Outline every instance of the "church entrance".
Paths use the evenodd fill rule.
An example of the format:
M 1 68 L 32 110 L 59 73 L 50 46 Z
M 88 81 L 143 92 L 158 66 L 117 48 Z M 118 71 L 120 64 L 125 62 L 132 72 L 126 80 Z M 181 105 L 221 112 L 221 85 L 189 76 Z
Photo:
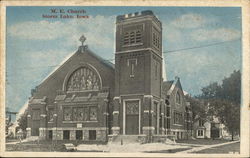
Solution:
M 125 134 L 130 135 L 135 135 L 139 134 L 139 126 L 140 128 L 139 121 L 139 100 L 131 100 L 129 101 L 125 101 L 125 116 L 124 114 L 125 118 L 124 117 L 125 121 Z

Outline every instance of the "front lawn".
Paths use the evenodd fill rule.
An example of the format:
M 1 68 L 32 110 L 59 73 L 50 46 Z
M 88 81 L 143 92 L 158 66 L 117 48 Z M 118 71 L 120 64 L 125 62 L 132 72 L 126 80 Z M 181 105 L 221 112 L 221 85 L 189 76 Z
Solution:
M 193 144 L 206 145 L 210 145 L 224 143 L 229 142 L 229 140 L 219 139 L 213 139 L 215 140 L 211 139 L 194 139 L 196 140 L 191 139 L 189 140 L 176 140 L 177 143 Z
M 25 142 L 14 144 L 6 144 L 6 151 L 19 151 L 36 152 L 43 152 L 58 151 L 65 152 L 66 150 L 64 144 L 69 143 L 71 143 L 75 145 L 76 146 L 80 144 L 105 144 L 105 142 L 100 142 L 86 141 L 82 141 L 74 140 L 76 141 L 68 140 L 60 140 L 56 141 L 48 140 L 39 140 L 41 141 L 36 140 L 36 141 Z

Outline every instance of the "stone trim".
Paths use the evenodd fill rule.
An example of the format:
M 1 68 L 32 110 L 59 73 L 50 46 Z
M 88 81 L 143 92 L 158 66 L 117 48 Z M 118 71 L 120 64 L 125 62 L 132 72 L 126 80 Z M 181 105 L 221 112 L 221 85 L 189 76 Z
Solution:
M 26 128 L 27 131 L 32 129 L 28 127 L 29 128 Z
M 151 126 L 145 126 L 141 129 L 146 130 L 155 130 L 155 127 Z
M 28 118 L 31 118 L 31 115 L 27 115 Z
M 114 97 L 113 100 L 120 99 L 120 97 Z
M 175 126 L 182 126 L 184 125 L 178 124 L 172 124 Z
M 109 128 L 105 127 L 84 127 L 80 128 L 74 127 L 54 127 L 50 128 L 44 128 L 47 130 L 59 130 L 57 131 L 62 130 L 106 130 Z
M 144 110 L 144 113 L 149 113 L 151 111 L 147 110 Z
M 104 112 L 103 115 L 107 115 L 108 117 L 109 113 L 105 112 Z
M 153 96 L 151 95 L 144 95 L 144 98 L 153 98 Z
M 119 111 L 113 111 L 113 116 L 115 114 L 119 114 Z
M 126 132 L 126 102 L 131 101 L 138 101 L 139 105 L 138 104 L 139 108 L 139 116 L 138 123 L 139 129 L 138 133 L 141 134 L 141 100 L 140 98 L 136 98 L 134 99 L 124 99 L 123 102 L 123 106 L 122 104 L 123 108 L 123 115 L 122 113 L 123 117 L 123 133 L 125 136 Z
M 115 130 L 120 130 L 120 127 L 113 127 L 110 129 Z
M 39 115 L 42 117 L 46 117 L 48 115 L 44 114 Z

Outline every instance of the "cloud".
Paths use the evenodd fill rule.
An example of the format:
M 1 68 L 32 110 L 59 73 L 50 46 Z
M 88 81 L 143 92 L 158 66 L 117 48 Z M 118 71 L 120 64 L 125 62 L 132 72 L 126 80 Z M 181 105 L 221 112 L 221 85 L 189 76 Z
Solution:
M 188 13 L 190 14 L 184 14 L 179 17 L 170 23 L 173 25 L 178 28 L 196 28 L 201 26 L 207 22 L 207 20 L 202 16 L 198 14 Z
M 65 36 L 66 32 L 61 30 L 66 28 L 64 27 L 66 26 L 67 27 L 65 24 L 59 21 L 51 22 L 44 20 L 36 22 L 37 21 L 31 21 L 19 23 L 12 25 L 8 30 L 8 34 L 9 32 L 11 36 L 16 37 L 23 39 L 34 40 L 51 40 Z M 70 28 L 67 28 L 67 29 L 68 30 Z
M 199 41 L 214 40 L 223 41 L 227 41 L 234 40 L 240 38 L 241 34 L 240 31 L 234 29 L 226 28 L 219 28 L 217 29 L 209 29 L 211 30 L 204 29 L 200 29 L 195 31 L 191 33 L 191 36 L 194 40 Z
M 79 46 L 79 42 L 78 40 L 83 33 L 87 38 L 86 44 L 100 45 L 98 46 L 106 48 L 112 48 L 113 42 L 113 37 L 114 31 L 112 32 L 109 30 L 114 27 L 115 16 L 107 16 L 98 15 L 96 16 L 91 16 L 87 19 L 82 20 L 76 19 L 69 20 L 65 21 L 54 21 L 52 22 L 44 20 L 40 21 L 28 21 L 15 24 L 9 27 L 8 32 L 10 36 L 22 39 L 29 40 L 60 40 L 60 39 L 64 41 L 63 46 Z

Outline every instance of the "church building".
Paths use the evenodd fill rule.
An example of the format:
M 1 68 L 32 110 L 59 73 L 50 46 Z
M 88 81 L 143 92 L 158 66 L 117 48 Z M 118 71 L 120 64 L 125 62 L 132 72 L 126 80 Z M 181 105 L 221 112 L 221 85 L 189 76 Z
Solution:
M 162 24 L 152 11 L 148 10 L 143 12 L 117 16 L 116 21 L 115 64 L 108 61 L 95 54 L 92 50 L 83 44 L 86 39 L 83 35 L 79 40 L 83 43 L 76 52 L 54 72 L 32 91 L 32 96 L 30 97 L 28 109 L 28 122 L 27 137 L 35 136 L 41 139 L 64 140 L 107 141 L 111 138 L 124 135 L 130 135 L 137 136 L 148 142 L 156 141 L 162 138 L 173 137 L 177 139 L 183 139 L 187 138 L 191 135 L 192 119 L 192 115 L 190 105 L 185 101 L 184 94 L 180 81 L 178 77 L 171 81 L 163 81 L 163 63 L 162 40 Z

